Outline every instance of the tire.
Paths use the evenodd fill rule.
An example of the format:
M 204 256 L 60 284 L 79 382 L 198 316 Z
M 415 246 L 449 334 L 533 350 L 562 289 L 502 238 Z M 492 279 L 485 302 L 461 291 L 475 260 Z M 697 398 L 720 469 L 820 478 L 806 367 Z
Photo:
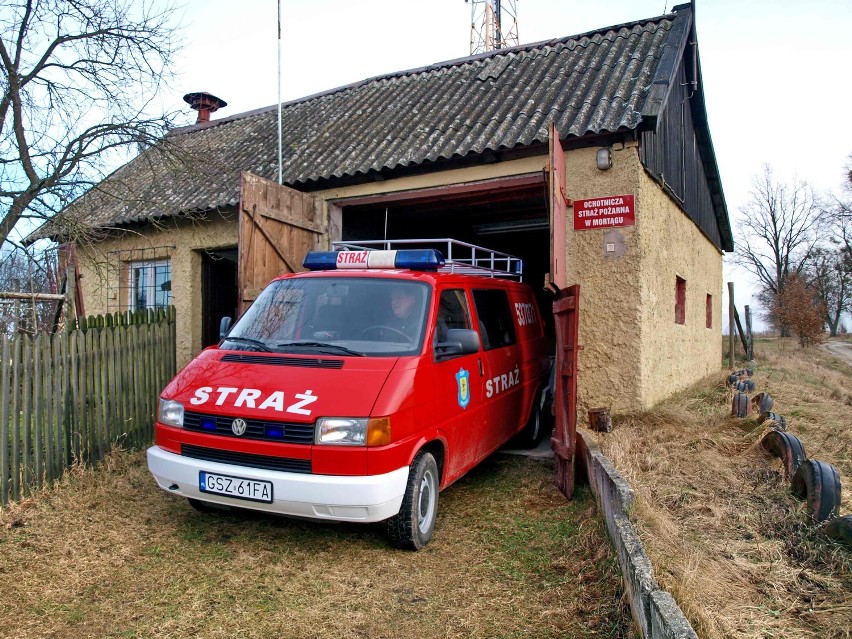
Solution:
M 823 530 L 828 537 L 852 549 L 852 515 L 847 515 L 840 517 L 836 517 L 827 522 Z
M 751 401 L 753 410 L 761 415 L 770 412 L 774 404 L 774 400 L 768 392 L 761 392 L 753 397 Z
M 422 450 L 411 463 L 408 481 L 399 513 L 387 520 L 387 535 L 392 544 L 400 549 L 419 550 L 430 541 L 435 527 L 440 483 L 437 464 L 432 454 Z
M 841 485 L 838 473 L 835 467 L 828 463 L 815 460 L 805 460 L 799 467 L 793 478 L 791 489 L 794 495 L 807 500 L 808 512 L 811 518 L 817 523 L 838 515 L 841 498 Z
M 749 399 L 748 395 L 742 392 L 736 392 L 733 398 L 732 405 L 732 417 L 744 418 L 748 415 L 749 403 Z
M 786 418 L 782 415 L 778 414 L 774 412 L 767 412 L 761 414 L 761 421 L 764 422 L 768 421 L 772 422 L 772 427 L 777 430 L 783 431 L 787 430 Z
M 804 446 L 800 440 L 793 434 L 779 431 L 773 429 L 766 433 L 760 443 L 763 448 L 781 459 L 784 466 L 784 474 L 785 478 L 793 477 L 801 464 L 807 457 Z

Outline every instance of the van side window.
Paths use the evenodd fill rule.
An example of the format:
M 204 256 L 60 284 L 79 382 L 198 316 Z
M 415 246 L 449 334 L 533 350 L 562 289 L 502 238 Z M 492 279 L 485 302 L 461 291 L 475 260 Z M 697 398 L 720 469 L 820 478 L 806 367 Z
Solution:
M 436 344 L 445 342 L 447 338 L 447 330 L 452 329 L 470 329 L 470 315 L 465 295 L 462 289 L 443 290 L 440 295 L 434 342 Z
M 514 344 L 516 340 L 514 324 L 506 291 L 486 289 L 473 291 L 474 302 L 479 322 L 482 343 L 485 350 L 489 350 Z

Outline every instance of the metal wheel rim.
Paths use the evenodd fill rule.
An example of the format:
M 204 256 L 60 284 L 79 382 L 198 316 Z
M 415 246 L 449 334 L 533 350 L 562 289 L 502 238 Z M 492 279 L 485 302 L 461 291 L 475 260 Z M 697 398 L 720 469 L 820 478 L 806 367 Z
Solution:
M 533 420 L 534 418 L 533 427 L 531 433 L 531 438 L 535 441 L 538 437 L 541 426 L 540 421 L 540 411 L 534 408 L 534 413 Z
M 419 490 L 417 510 L 417 522 L 419 531 L 424 534 L 429 530 L 434 515 L 436 498 L 435 483 L 435 479 L 431 470 L 427 470 L 424 474 L 421 480 Z

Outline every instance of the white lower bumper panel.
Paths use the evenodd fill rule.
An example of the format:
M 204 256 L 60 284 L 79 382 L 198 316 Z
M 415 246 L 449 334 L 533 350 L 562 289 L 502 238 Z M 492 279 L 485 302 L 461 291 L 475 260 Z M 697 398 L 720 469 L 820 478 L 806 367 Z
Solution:
M 334 476 L 281 472 L 199 460 L 171 453 L 153 445 L 147 452 L 148 466 L 160 487 L 168 492 L 203 501 L 294 516 L 328 520 L 370 522 L 382 521 L 398 513 L 407 484 L 409 468 L 404 467 L 386 474 L 371 476 Z M 228 476 L 272 483 L 273 503 L 265 503 L 203 492 L 199 488 L 199 475 L 202 471 Z

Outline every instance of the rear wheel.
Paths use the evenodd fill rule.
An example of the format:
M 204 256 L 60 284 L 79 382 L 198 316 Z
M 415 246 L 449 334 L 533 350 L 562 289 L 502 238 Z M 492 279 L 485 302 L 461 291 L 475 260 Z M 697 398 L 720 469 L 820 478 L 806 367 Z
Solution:
M 429 542 L 434 530 L 438 503 L 439 479 L 437 464 L 432 454 L 421 450 L 411 464 L 407 486 L 399 513 L 387 520 L 387 533 L 390 540 L 397 547 L 406 549 L 419 550 Z

